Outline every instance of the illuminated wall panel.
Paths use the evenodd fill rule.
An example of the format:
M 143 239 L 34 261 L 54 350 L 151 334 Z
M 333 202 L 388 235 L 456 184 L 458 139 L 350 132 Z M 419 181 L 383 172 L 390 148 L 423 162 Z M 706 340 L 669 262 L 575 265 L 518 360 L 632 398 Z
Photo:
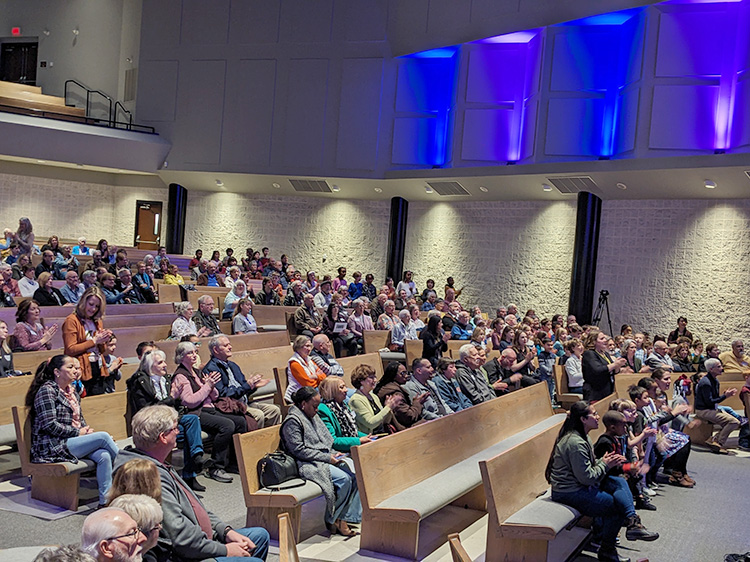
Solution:
M 712 150 L 714 146 L 714 121 L 713 117 L 718 91 L 717 86 L 672 86 L 667 85 L 654 87 L 649 147 L 657 149 L 695 149 Z

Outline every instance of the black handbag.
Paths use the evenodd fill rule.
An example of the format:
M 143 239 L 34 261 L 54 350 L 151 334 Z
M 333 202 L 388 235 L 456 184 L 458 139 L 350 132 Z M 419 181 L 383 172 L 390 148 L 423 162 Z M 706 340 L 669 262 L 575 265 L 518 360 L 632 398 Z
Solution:
M 296 461 L 289 455 L 283 451 L 278 450 L 264 456 L 257 463 L 258 479 L 261 486 L 273 490 L 284 490 L 304 486 L 305 480 L 300 478 L 297 469 Z M 281 485 L 292 480 L 298 480 L 295 482 L 291 482 L 285 486 Z

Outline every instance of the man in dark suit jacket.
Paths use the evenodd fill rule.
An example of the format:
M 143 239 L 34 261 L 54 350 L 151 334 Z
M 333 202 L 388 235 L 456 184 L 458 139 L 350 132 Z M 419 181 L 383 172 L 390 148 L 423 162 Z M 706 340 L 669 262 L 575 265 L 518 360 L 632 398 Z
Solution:
M 495 358 L 484 365 L 489 381 L 498 396 L 500 396 L 521 388 L 524 388 L 540 382 L 533 377 L 512 371 L 512 367 L 516 361 L 516 352 L 510 348 L 506 348 L 501 354 L 501 358 Z
M 252 416 L 256 421 L 259 429 L 279 424 L 281 420 L 281 412 L 278 406 L 263 402 L 251 401 L 250 396 L 255 393 L 257 389 L 271 382 L 258 374 L 253 374 L 247 379 L 238 365 L 230 360 L 232 353 L 232 347 L 229 338 L 224 335 L 218 335 L 209 340 L 208 346 L 212 357 L 203 369 L 204 373 L 217 372 L 221 374 L 221 380 L 214 385 L 220 395 L 246 402 L 248 415 Z

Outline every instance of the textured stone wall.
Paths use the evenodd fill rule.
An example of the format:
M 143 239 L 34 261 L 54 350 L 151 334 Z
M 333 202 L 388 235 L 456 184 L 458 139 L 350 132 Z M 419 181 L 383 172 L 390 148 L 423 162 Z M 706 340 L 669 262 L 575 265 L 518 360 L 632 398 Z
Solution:
M 93 245 L 101 238 L 105 238 L 113 245 L 132 246 L 135 221 L 135 203 L 136 199 L 163 201 L 166 212 L 167 189 L 139 188 L 108 185 L 20 175 L 0 174 L 0 229 L 10 228 L 15 231 L 20 217 L 28 215 L 38 237 L 43 237 L 42 244 L 53 233 L 64 239 L 74 239 L 85 235 Z
M 466 287 L 460 301 L 465 305 L 479 305 L 485 311 L 493 311 L 498 304 L 516 303 L 523 314 L 528 308 L 534 308 L 540 317 L 567 312 L 576 212 L 575 202 L 521 202 L 410 203 L 406 248 L 405 268 L 413 270 L 417 284 L 422 290 L 428 278 L 435 278 L 437 288 L 442 288 L 448 276 L 453 276 L 458 287 Z
M 727 350 L 731 341 L 739 336 L 747 339 L 750 326 L 750 261 L 750 200 L 702 200 L 606 201 L 603 206 L 596 287 L 610 291 L 609 304 L 614 332 L 618 332 L 623 323 L 630 323 L 635 330 L 646 330 L 653 334 L 666 334 L 675 328 L 677 316 L 683 315 L 688 318 L 688 329 L 705 343 L 714 342 Z
M 233 247 L 237 256 L 243 255 L 247 246 L 257 249 L 267 246 L 272 256 L 277 258 L 286 253 L 290 262 L 303 272 L 312 269 L 320 275 L 327 273 L 334 275 L 338 266 L 346 266 L 350 274 L 357 270 L 375 275 L 377 281 L 385 277 L 389 215 L 389 203 L 385 201 L 344 201 L 316 198 L 257 196 L 245 194 L 199 192 L 191 191 L 188 196 L 187 225 L 185 240 L 185 253 L 191 253 L 199 247 L 208 257 L 214 249 L 224 254 L 226 247 Z

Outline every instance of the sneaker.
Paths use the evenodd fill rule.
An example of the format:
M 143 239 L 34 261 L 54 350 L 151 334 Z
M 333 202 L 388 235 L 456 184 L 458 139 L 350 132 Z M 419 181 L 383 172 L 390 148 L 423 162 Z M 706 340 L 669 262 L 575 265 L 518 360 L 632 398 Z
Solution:
M 656 482 L 654 481 L 647 486 L 653 490 L 657 490 L 660 489 L 661 486 Z
M 233 478 L 227 474 L 224 470 L 219 468 L 216 468 L 209 471 L 207 476 L 212 479 L 218 482 L 225 483 L 233 483 Z
M 740 426 L 744 426 L 748 424 L 748 418 L 743 416 L 742 415 L 739 419 L 740 423 Z
M 659 538 L 659 533 L 648 531 L 642 524 L 639 516 L 638 515 L 628 518 L 627 523 L 626 538 L 630 541 L 640 540 L 647 541 L 653 541 Z
M 188 478 L 184 478 L 185 482 L 191 490 L 198 492 L 202 492 L 206 491 L 206 487 L 199 483 L 196 477 L 192 477 Z
M 638 510 L 656 511 L 657 507 L 646 497 L 636 499 L 635 508 Z
M 650 497 L 654 497 L 658 494 L 654 490 L 648 487 L 644 487 L 643 492 L 646 495 Z

